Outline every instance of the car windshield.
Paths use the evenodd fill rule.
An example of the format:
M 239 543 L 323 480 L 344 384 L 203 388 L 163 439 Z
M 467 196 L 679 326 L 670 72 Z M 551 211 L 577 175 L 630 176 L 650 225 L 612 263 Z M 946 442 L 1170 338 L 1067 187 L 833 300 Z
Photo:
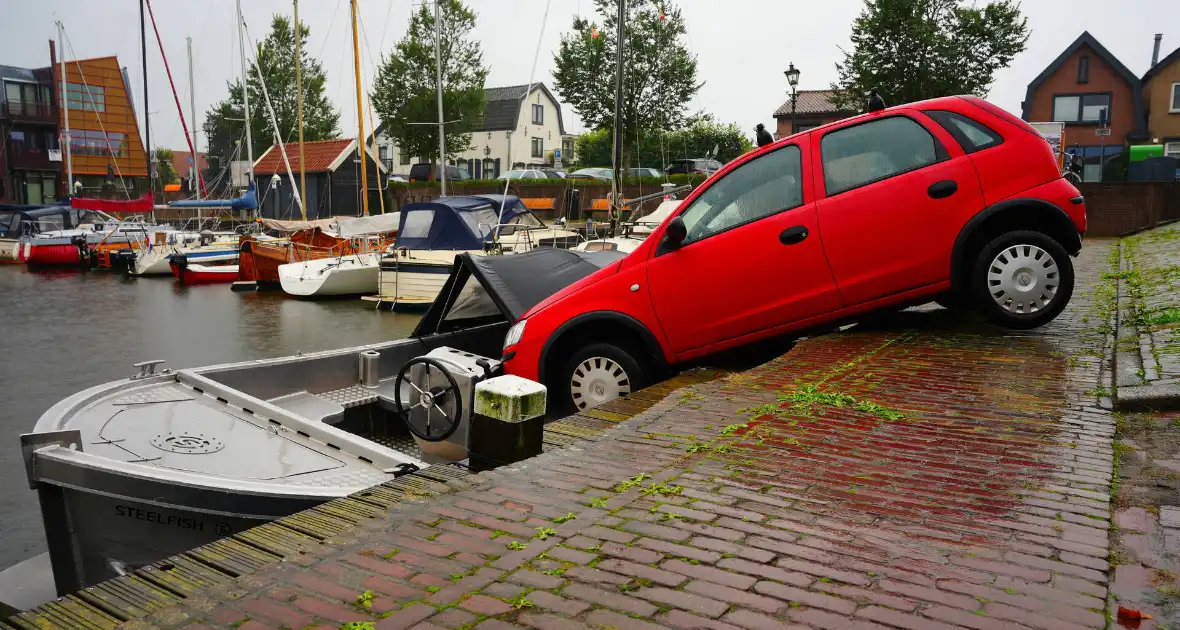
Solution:
M 512 179 L 533 178 L 533 175 L 531 171 L 523 170 L 513 170 L 508 172 L 501 176 L 501 179 Z

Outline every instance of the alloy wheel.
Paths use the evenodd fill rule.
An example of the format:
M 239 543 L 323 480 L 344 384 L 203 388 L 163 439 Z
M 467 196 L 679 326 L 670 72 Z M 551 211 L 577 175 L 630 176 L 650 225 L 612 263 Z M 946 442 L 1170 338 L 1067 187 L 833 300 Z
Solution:
M 997 304 L 1005 311 L 1015 314 L 1035 313 L 1048 307 L 1054 301 L 1060 281 L 1057 263 L 1049 253 L 1034 245 L 1022 244 L 1008 247 L 998 253 L 989 266 L 987 278 L 988 291 Z
M 631 381 L 624 368 L 613 360 L 605 357 L 591 357 L 580 363 L 574 370 L 570 382 L 572 400 L 579 411 L 596 407 L 631 392 Z

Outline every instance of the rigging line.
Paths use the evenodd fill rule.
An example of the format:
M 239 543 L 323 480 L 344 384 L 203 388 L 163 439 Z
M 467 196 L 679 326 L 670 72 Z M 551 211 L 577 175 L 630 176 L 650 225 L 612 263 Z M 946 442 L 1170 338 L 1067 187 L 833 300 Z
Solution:
M 178 111 L 180 121 L 185 134 L 186 142 L 189 148 L 189 152 L 195 155 L 196 152 L 184 118 L 183 111 L 175 86 L 159 32 L 154 16 L 154 12 L 151 5 L 150 0 L 144 0 L 160 50 L 165 69 Z M 198 172 L 198 186 L 201 180 Z
M 521 99 L 520 110 L 524 108 L 534 85 L 535 72 L 542 44 L 547 18 L 552 0 L 547 0 L 538 37 L 528 83 Z M 511 181 L 511 177 L 505 177 L 505 186 L 498 217 L 497 224 L 502 224 L 506 198 Z M 511 141 L 508 150 L 509 161 L 508 170 L 512 170 L 511 155 Z M 445 168 L 445 156 L 440 156 L 440 168 Z M 496 233 L 493 237 L 498 236 L 499 229 L 497 226 Z
M 81 77 L 83 87 L 86 93 L 96 120 L 100 127 L 108 153 L 110 164 L 114 166 L 115 171 L 120 181 L 120 186 L 129 201 L 131 197 L 110 143 L 110 139 L 102 120 L 98 115 L 98 110 L 82 67 L 77 59 L 76 51 L 63 24 L 62 31 L 66 44 L 69 48 L 71 54 L 75 59 L 74 63 Z M 125 142 L 128 152 L 130 152 L 130 142 Z M 68 108 L 68 93 L 65 99 Z
M 391 10 L 394 3 L 392 0 L 388 0 L 387 3 L 387 13 L 383 27 L 381 37 L 378 48 L 378 55 L 380 55 L 383 49 L 384 43 L 391 14 Z

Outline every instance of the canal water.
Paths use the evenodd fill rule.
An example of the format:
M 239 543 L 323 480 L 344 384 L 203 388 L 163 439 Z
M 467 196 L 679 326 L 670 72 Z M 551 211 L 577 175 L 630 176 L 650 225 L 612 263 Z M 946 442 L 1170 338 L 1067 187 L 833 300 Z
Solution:
M 34 492 L 28 488 L 19 445 L 19 434 L 30 431 L 41 414 L 60 399 L 93 385 L 130 376 L 132 362 L 165 358 L 168 367 L 179 368 L 270 357 L 385 341 L 408 336 L 419 317 L 374 310 L 373 303 L 356 299 L 309 301 L 291 299 L 280 292 L 233 293 L 227 285 L 180 287 L 170 278 L 133 279 L 105 272 L 30 271 L 23 265 L 0 265 L 0 421 L 0 570 L 45 550 L 38 503 Z

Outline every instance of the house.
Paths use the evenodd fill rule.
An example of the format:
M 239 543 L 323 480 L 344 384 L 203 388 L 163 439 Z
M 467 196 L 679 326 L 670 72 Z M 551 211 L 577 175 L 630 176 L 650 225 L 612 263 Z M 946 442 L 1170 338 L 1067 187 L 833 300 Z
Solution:
M 1102 181 L 1104 168 L 1121 156 L 1127 143 L 1137 143 L 1148 139 L 1140 79 L 1135 75 L 1088 32 L 1084 32 L 1029 84 L 1022 107 L 1022 119 L 1031 122 L 1064 122 L 1062 144 L 1065 150 L 1083 158 L 1085 181 Z
M 63 167 L 58 141 L 58 108 L 56 104 L 53 74 L 47 69 L 29 69 L 0 65 L 0 203 L 38 204 L 55 200 L 60 192 L 65 192 L 60 180 Z
M 192 153 L 188 151 L 173 150 L 171 163 L 174 171 L 181 181 L 183 190 L 189 191 L 194 190 L 193 186 L 194 182 L 190 181 L 193 177 L 193 166 Z M 202 179 L 207 179 L 212 176 L 205 175 L 208 171 L 209 167 L 209 163 L 205 152 L 198 152 L 197 167 L 202 175 Z
M 358 216 L 363 214 L 363 203 L 360 194 L 360 164 L 357 142 L 355 138 L 303 142 L 303 147 L 306 211 L 306 219 L 324 218 L 332 216 Z M 279 146 L 273 144 L 255 161 L 254 168 L 260 213 L 264 218 L 297 219 L 301 217 L 286 163 L 290 165 L 290 171 L 297 184 L 300 178 L 300 143 L 289 143 L 285 145 L 286 164 Z M 365 161 L 370 214 L 379 213 L 382 185 L 387 171 L 370 147 Z
M 128 85 L 127 75 L 115 56 L 65 61 L 66 103 L 68 108 L 74 187 L 81 182 L 83 195 L 126 188 L 131 197 L 148 189 L 148 163 Z M 51 43 L 51 69 L 55 85 L 60 85 L 61 66 L 56 61 Z M 59 123 L 64 128 L 65 111 Z
M 1155 46 L 1151 66 L 1141 79 L 1143 98 L 1146 111 L 1147 127 L 1152 137 L 1152 142 L 1164 144 L 1164 155 L 1180 158 L 1180 47 L 1175 50 L 1161 60 L 1157 59 L 1162 35 L 1156 35 Z
M 510 169 L 537 166 L 562 166 L 574 163 L 574 135 L 567 133 L 564 126 L 560 103 L 543 83 L 535 83 L 530 90 L 527 85 L 485 88 L 486 102 L 483 118 L 470 133 L 472 149 L 448 158 L 449 163 L 463 167 L 476 179 L 491 179 Z M 408 173 L 410 165 L 422 160 L 401 154 L 393 140 L 379 127 L 375 135 L 375 141 L 380 158 L 391 173 Z
M 834 90 L 801 90 L 796 93 L 795 114 L 795 122 L 793 130 L 791 125 L 792 115 L 792 107 L 789 99 L 773 113 L 777 124 L 776 137 L 785 137 L 792 134 L 855 115 L 860 112 L 840 108 L 832 102 Z

